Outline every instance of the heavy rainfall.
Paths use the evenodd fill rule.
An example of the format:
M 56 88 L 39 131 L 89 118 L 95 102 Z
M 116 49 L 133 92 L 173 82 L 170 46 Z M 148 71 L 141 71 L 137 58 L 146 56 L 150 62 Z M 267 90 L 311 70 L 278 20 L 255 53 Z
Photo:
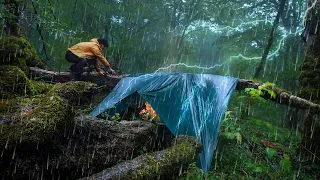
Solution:
M 96 0 L 1 0 L 0 13 L 0 179 L 179 179 L 320 179 L 320 31 L 320 1 L 315 0 Z

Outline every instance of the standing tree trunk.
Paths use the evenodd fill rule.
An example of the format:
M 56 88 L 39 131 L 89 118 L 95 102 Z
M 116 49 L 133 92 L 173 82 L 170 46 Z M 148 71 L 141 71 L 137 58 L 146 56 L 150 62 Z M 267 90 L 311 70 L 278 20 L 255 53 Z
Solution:
M 20 36 L 19 35 L 19 26 L 20 12 L 19 7 L 20 3 L 19 0 L 4 0 L 3 3 L 3 7 L 5 23 L 5 28 L 4 28 L 6 35 Z
M 38 15 L 39 17 L 38 12 L 36 6 L 34 2 L 32 2 L 32 8 L 33 6 L 34 13 L 36 17 L 36 28 L 39 34 L 40 38 L 42 42 L 42 50 L 44 54 L 47 61 L 51 60 L 50 59 L 50 58 L 47 52 L 46 45 L 43 33 L 42 34 L 42 29 L 41 29 L 39 20 L 38 19 Z M 53 15 L 55 18 L 54 14 Z
M 319 52 L 320 44 L 320 33 L 316 30 L 320 28 L 320 24 L 317 22 L 320 17 L 319 9 L 320 2 L 318 2 L 316 6 L 308 12 L 308 17 L 306 26 L 303 34 L 303 38 L 305 41 L 305 49 L 306 53 L 303 61 L 300 66 L 301 73 L 299 78 L 301 86 L 298 96 L 309 100 L 315 103 L 320 103 L 320 97 L 319 93 L 320 87 L 320 50 Z M 320 123 L 319 112 L 308 111 L 306 114 L 301 127 L 303 135 L 299 148 L 299 153 L 305 158 L 309 160 L 320 162 L 319 155 L 320 157 Z
M 268 42 L 266 49 L 265 49 L 259 65 L 258 66 L 255 72 L 254 77 L 255 78 L 259 77 L 259 76 L 261 73 L 262 68 L 265 66 L 268 54 L 270 50 L 274 40 L 274 35 L 278 26 L 281 15 L 283 13 L 286 1 L 287 0 L 281 0 L 278 11 L 277 15 L 274 21 L 272 29 L 269 37 Z

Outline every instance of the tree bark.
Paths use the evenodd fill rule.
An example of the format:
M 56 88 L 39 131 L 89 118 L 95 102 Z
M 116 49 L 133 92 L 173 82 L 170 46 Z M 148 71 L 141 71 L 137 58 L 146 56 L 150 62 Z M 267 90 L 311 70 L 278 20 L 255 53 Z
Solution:
M 70 72 L 56 72 L 39 68 L 35 67 L 29 67 L 29 73 L 30 79 L 35 80 L 42 80 L 49 83 L 63 83 L 71 81 L 72 77 L 72 73 Z M 126 76 L 127 75 L 109 75 L 101 76 L 97 73 L 96 72 L 92 72 L 90 73 L 85 73 L 83 74 L 83 78 L 87 81 L 94 82 L 98 82 L 107 86 L 114 87 L 121 79 L 122 78 Z
M 35 146 L 32 151 L 28 151 L 18 143 L 14 152 L 8 150 L 1 147 L 4 152 L 0 160 L 0 173 L 2 178 L 7 179 L 75 179 L 91 175 L 116 165 L 121 162 L 133 159 L 143 153 L 161 150 L 169 146 L 173 136 L 169 130 L 163 125 L 159 125 L 146 121 L 110 121 L 88 116 L 78 116 L 74 118 L 74 127 L 69 129 L 64 129 L 65 133 L 58 134 L 51 139 L 49 145 L 45 147 L 39 146 L 39 149 Z M 11 155 L 15 153 L 14 159 Z M 172 159 L 172 164 L 176 159 Z
M 307 23 L 304 30 L 302 36 L 305 43 L 305 57 L 303 61 L 300 65 L 300 75 L 299 79 L 301 87 L 297 95 L 302 98 L 308 99 L 313 102 L 320 104 L 320 98 L 319 94 L 320 84 L 320 78 L 319 74 L 320 70 L 320 66 L 319 62 L 320 54 L 319 47 L 320 49 L 320 33 L 318 29 L 320 28 L 320 24 L 318 22 L 320 18 L 319 9 L 320 11 L 320 1 L 310 1 L 306 16 Z M 301 130 L 303 134 L 303 136 L 298 149 L 299 157 L 318 163 L 320 163 L 320 147 L 320 115 L 319 111 L 317 112 L 306 113 L 306 114 L 301 126 Z
M 280 17 L 283 12 L 285 6 L 286 0 L 281 0 L 277 14 L 276 18 L 275 18 L 271 32 L 269 37 L 268 42 L 266 49 L 265 49 L 262 57 L 260 63 L 257 68 L 254 75 L 254 78 L 258 78 L 261 73 L 262 70 L 265 65 L 267 58 L 269 52 L 273 43 L 274 39 L 274 35 L 278 26 Z
M 273 88 L 274 89 L 269 88 L 276 94 L 276 98 L 273 98 L 270 94 L 266 93 L 265 94 L 264 96 L 261 96 L 265 99 L 270 100 L 280 104 L 286 105 L 301 109 L 307 110 L 309 111 L 320 112 L 320 105 L 307 100 L 293 95 L 288 91 L 283 89 Z M 262 86 L 262 84 L 258 82 L 254 82 L 250 80 L 242 79 L 240 79 L 236 87 L 236 90 L 243 90 L 246 88 L 251 88 L 258 89 L 259 86 Z
M 167 149 L 149 154 L 140 156 L 130 161 L 118 164 L 115 166 L 102 171 L 89 177 L 83 178 L 80 180 L 86 180 L 101 179 L 105 180 L 122 179 L 136 179 L 134 180 L 142 179 L 172 179 L 179 176 L 179 172 L 197 159 L 199 153 L 201 152 L 202 148 L 195 137 L 182 136 L 178 136 L 173 142 L 171 147 Z

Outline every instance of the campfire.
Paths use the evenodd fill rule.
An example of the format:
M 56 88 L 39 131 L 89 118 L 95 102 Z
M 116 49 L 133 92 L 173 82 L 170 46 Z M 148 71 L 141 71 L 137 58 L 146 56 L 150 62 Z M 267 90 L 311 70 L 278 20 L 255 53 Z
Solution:
M 139 114 L 143 120 L 148 120 L 152 121 L 154 119 L 158 117 L 157 113 L 154 111 L 150 104 L 146 102 L 145 105 L 146 106 L 145 109 L 141 110 L 141 112 Z

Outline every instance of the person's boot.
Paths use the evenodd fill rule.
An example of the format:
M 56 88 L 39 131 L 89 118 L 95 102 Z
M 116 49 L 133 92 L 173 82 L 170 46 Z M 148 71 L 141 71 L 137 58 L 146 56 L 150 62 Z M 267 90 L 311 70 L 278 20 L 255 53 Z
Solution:
M 72 81 L 77 81 L 76 77 L 74 75 L 71 80 Z

